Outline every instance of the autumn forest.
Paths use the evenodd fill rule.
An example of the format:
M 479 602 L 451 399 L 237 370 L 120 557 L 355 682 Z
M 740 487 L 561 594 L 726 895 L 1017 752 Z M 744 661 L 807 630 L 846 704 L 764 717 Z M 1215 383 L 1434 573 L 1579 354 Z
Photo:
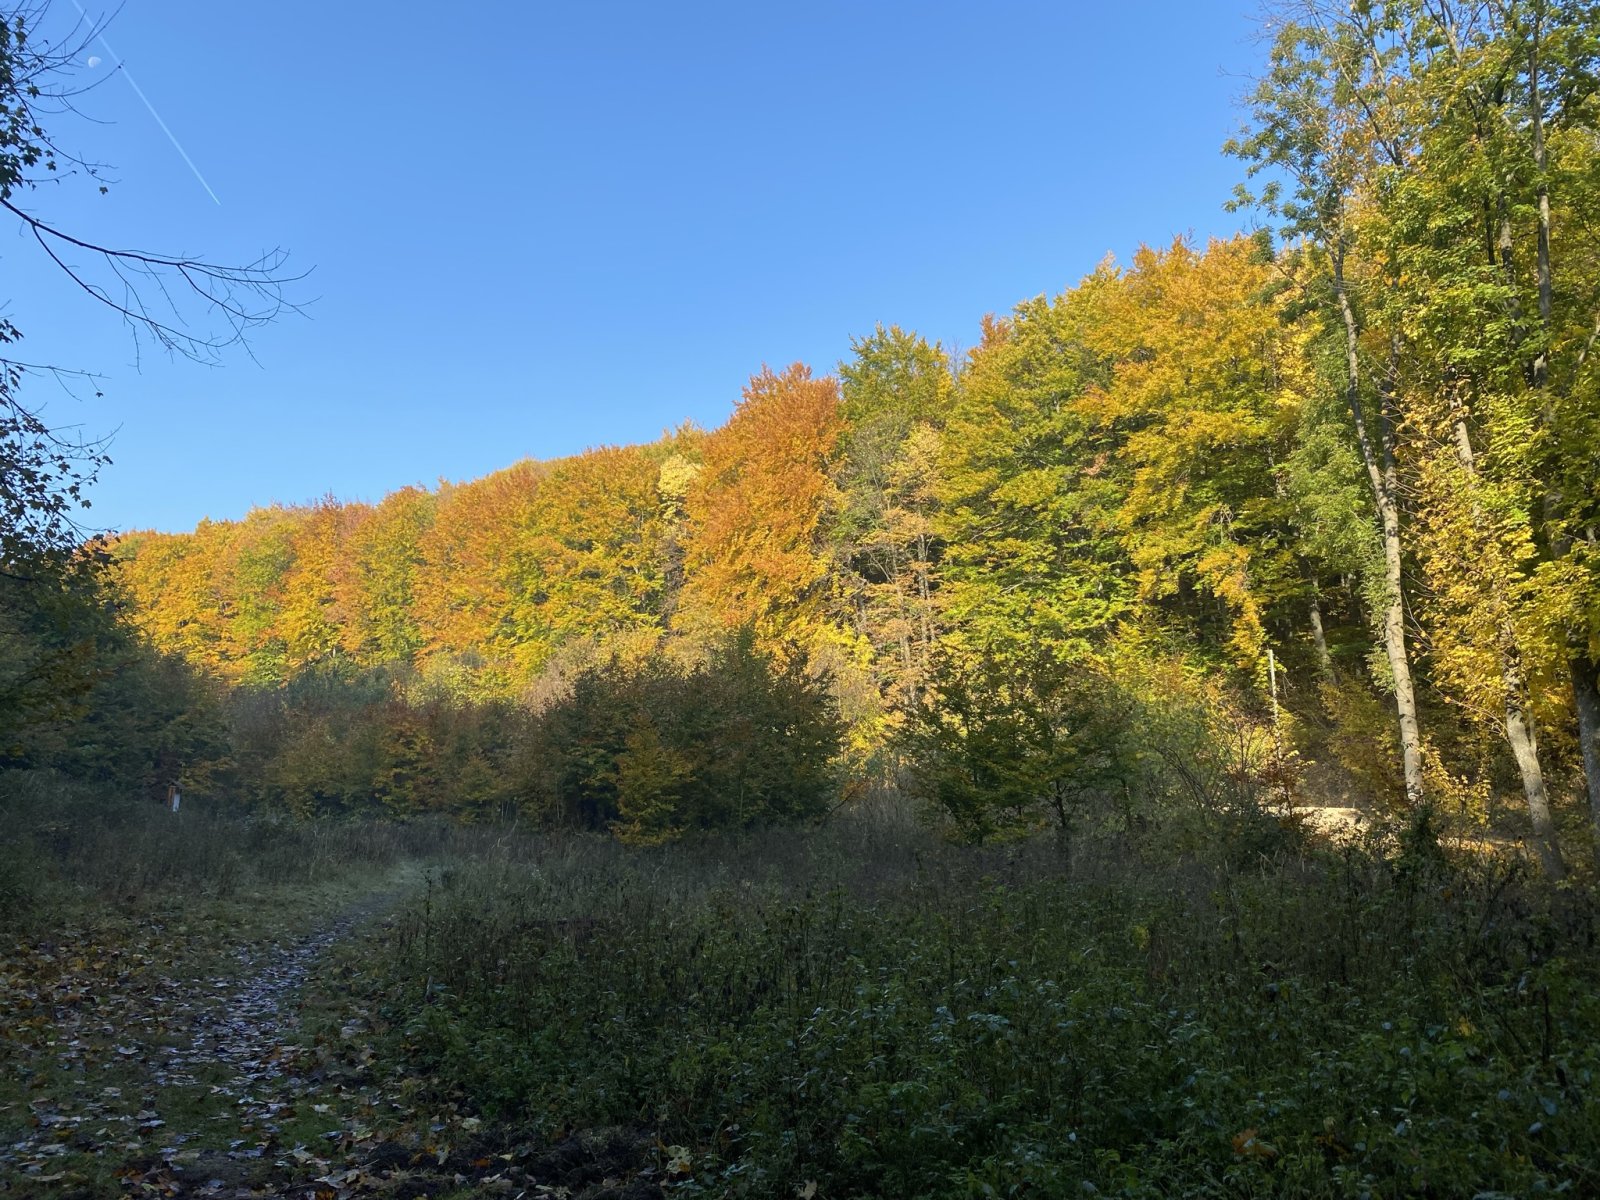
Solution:
M 211 898 L 245 886 L 307 888 L 295 855 L 350 871 L 412 870 L 432 852 L 456 864 L 403 879 L 391 924 L 318 1011 L 376 1039 L 351 1071 L 407 1098 L 390 1134 L 419 1172 L 450 1136 L 477 1163 L 427 1195 L 508 1179 L 588 1195 L 1513 1195 L 1551 1187 L 1599 1188 L 1593 883 L 1600 853 L 1600 12 L 1586 0 L 1372 3 L 1291 5 L 1270 22 L 1235 140 L 1237 236 L 1203 241 L 1153 229 L 1149 246 L 982 321 L 976 345 L 958 351 L 891 322 L 857 333 L 843 362 L 756 365 L 726 423 L 361 501 L 277 505 L 183 531 L 86 536 L 73 515 L 103 456 L 65 447 L 24 399 L 33 373 L 6 367 L 0 572 L 0 798 L 70 794 L 138 827 L 178 790 L 197 821 L 241 821 L 263 848 L 241 856 L 217 825 L 191 863 L 161 867 Z M 48 150 L 9 114 L 0 125 L 6 207 Z M 112 849 L 51 816 L 30 846 L 75 845 L 63 862 L 112 863 Z M 351 1174 L 325 1195 L 391 1194 L 395 1175 Z M 32 912 L 34 882 L 0 887 L 0 914 Z M 594 1178 L 561 1175 L 547 1155 L 578 1144 Z M 379 1159 L 353 1134 L 338 1144 L 348 1170 Z
M 161 767 L 199 777 L 233 765 L 262 802 L 310 815 L 379 804 L 397 812 L 569 814 L 640 837 L 670 837 L 708 814 L 677 810 L 692 751 L 650 709 L 572 717 L 605 725 L 616 765 L 590 780 L 549 777 L 540 717 L 620 687 L 618 706 L 728 653 L 755 655 L 792 694 L 830 712 L 814 730 L 854 780 L 913 780 L 966 836 L 1028 828 L 1045 794 L 1105 792 L 1211 740 L 1236 746 L 1224 774 L 1262 800 L 1311 780 L 1386 807 L 1434 804 L 1451 815 L 1518 828 L 1552 875 L 1588 852 L 1600 811 L 1597 367 L 1591 361 L 1600 268 L 1587 231 L 1598 216 L 1589 30 L 1547 27 L 1345 24 L 1284 33 L 1250 102 L 1250 130 L 1231 148 L 1256 190 L 1237 200 L 1261 231 L 1202 246 L 1175 240 L 985 321 L 980 345 L 958 357 L 892 325 L 864 334 L 834 372 L 798 365 L 754 374 L 728 424 L 554 462 L 524 462 L 476 482 L 397 492 L 378 503 L 274 508 L 179 535 L 124 534 L 109 547 L 108 581 L 142 638 L 230 696 Z M 1152 721 L 1178 740 L 1151 744 Z

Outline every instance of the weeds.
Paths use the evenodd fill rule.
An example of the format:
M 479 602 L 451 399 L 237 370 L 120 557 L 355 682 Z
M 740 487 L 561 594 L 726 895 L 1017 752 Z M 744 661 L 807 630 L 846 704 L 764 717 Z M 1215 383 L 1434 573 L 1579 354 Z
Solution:
M 425 823 L 299 822 L 252 813 L 192 805 L 175 814 L 150 803 L 117 800 L 48 772 L 0 772 L 0 929 L 59 921 L 64 907 L 109 907 L 125 916 L 195 900 L 231 900 L 264 889 L 306 888 L 346 878 L 354 872 L 384 871 L 406 860 L 472 852 L 473 845 L 492 836 L 482 831 Z
M 393 1049 L 434 1088 L 523 1136 L 592 1128 L 642 1129 L 674 1153 L 656 1164 L 684 1195 L 972 1195 L 1448 1195 L 1600 1187 L 1600 1115 L 1589 1095 L 1600 1058 L 1594 913 L 1585 900 L 1532 885 L 1516 867 L 1364 850 L 1256 853 L 1244 867 L 1231 852 L 1140 867 L 1121 847 L 1079 846 L 1070 861 L 1047 845 L 958 852 L 905 831 L 855 828 L 636 853 L 588 840 L 554 841 L 439 875 L 427 903 L 403 919 L 386 983 Z
M 637 1194 L 788 1196 L 1287 1196 L 1591 1194 L 1600 1188 L 1600 1113 L 1591 1097 L 1600 1059 L 1600 960 L 1590 893 L 1551 889 L 1503 859 L 1453 859 L 1421 827 L 1337 850 L 1311 847 L 1254 810 L 1129 833 L 956 849 L 885 809 L 805 832 L 776 830 L 632 850 L 600 836 L 532 837 L 504 829 L 279 824 L 213 813 L 107 809 L 44 778 L 8 777 L 2 855 L 11 926 L 84 931 L 72 956 L 45 938 L 19 939 L 12 971 L 13 1088 L 0 1091 L 0 1114 L 84 1112 L 82 1063 L 60 1059 L 59 1030 L 86 1003 L 109 1022 L 82 1052 L 119 1070 L 116 1012 L 132 980 L 188 975 L 261 916 L 258 895 L 314 897 L 325 879 L 352 881 L 410 860 L 429 862 L 390 928 L 342 949 L 315 992 L 312 1058 L 350 1043 L 362 1081 L 349 1099 L 349 1170 L 392 1158 L 408 1171 L 470 1140 L 470 1169 L 585 1194 L 631 1174 Z M 62 918 L 64 901 L 103 915 L 93 927 Z M 185 1097 L 128 1098 L 126 1118 Z

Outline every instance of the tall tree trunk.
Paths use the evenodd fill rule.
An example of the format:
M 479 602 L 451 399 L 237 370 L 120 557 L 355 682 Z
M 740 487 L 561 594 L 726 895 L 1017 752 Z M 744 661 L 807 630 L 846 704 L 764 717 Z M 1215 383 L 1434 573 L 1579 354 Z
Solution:
M 1538 217 L 1536 241 L 1536 274 L 1541 340 L 1530 371 L 1535 388 L 1548 388 L 1553 299 L 1551 247 L 1551 214 L 1541 93 L 1541 8 L 1529 47 L 1529 107 L 1536 175 L 1536 193 Z M 1596 855 L 1600 858 L 1600 689 L 1595 663 L 1585 650 L 1584 630 L 1568 629 L 1569 673 L 1572 683 L 1580 746 L 1591 818 L 1596 833 Z M 1553 484 L 1545 498 L 1545 516 L 1552 555 L 1564 559 L 1571 551 L 1571 544 L 1560 523 L 1565 511 L 1565 499 Z M 1553 430 L 1557 419 L 1547 394 L 1542 416 L 1547 430 Z M 1580 369 L 1594 339 L 1593 333 L 1579 354 L 1576 369 Z M 1600 320 L 1594 330 L 1600 334 Z
M 1333 252 L 1333 280 L 1346 338 L 1347 402 L 1381 526 L 1384 568 L 1384 595 L 1381 623 L 1384 645 L 1394 685 L 1395 706 L 1399 727 L 1407 802 L 1415 808 L 1424 801 L 1420 730 L 1405 636 L 1400 517 L 1389 438 L 1385 436 L 1385 458 L 1381 463 L 1365 420 L 1360 391 L 1359 328 L 1347 291 L 1342 250 Z
M 1542 337 L 1532 370 L 1534 386 L 1543 388 L 1547 380 L 1552 307 L 1551 246 L 1551 217 L 1547 176 L 1547 157 L 1544 133 L 1540 79 L 1540 40 L 1543 11 L 1539 8 L 1529 48 L 1529 102 L 1536 175 L 1536 195 L 1538 207 L 1538 222 L 1536 242 L 1536 263 L 1539 313 Z
M 1313 641 L 1320 672 L 1327 678 L 1336 679 L 1337 677 L 1326 640 L 1319 598 L 1314 590 L 1309 607 L 1309 615 Z
M 1535 729 L 1523 703 L 1527 692 L 1520 652 L 1513 642 L 1502 646 L 1502 671 L 1505 687 L 1505 731 L 1521 775 L 1532 828 L 1534 846 L 1546 875 L 1553 880 L 1565 879 L 1566 869 L 1560 851 L 1538 755 Z
M 1560 851 L 1538 752 L 1536 729 L 1527 711 L 1528 685 L 1524 661 L 1513 623 L 1510 604 L 1497 581 L 1490 597 L 1502 678 L 1505 735 L 1517 764 L 1530 818 L 1534 847 L 1546 875 L 1555 880 L 1563 879 L 1567 872 Z M 1491 556 L 1497 552 L 1492 532 L 1488 531 L 1488 518 L 1476 497 L 1477 472 L 1465 406 L 1456 387 L 1450 387 L 1449 398 L 1453 442 L 1457 459 L 1473 491 L 1471 518 L 1476 528 L 1484 532 L 1484 551 Z M 1498 581 L 1501 577 L 1499 570 L 1490 569 L 1489 578 Z
M 1569 659 L 1578 723 L 1580 749 L 1586 778 L 1590 817 L 1594 832 L 1596 858 L 1600 861 L 1600 668 L 1588 654 L 1580 651 L 1572 654 Z

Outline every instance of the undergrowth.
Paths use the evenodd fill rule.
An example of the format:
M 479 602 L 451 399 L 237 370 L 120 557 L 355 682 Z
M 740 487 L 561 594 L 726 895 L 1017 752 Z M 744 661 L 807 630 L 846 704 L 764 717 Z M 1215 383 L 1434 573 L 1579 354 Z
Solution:
M 131 915 L 178 906 L 259 899 L 267 891 L 289 901 L 326 885 L 353 885 L 415 859 L 470 851 L 471 844 L 488 836 L 482 831 L 429 823 L 301 822 L 207 804 L 186 805 L 177 814 L 144 800 L 131 801 L 48 772 L 0 772 L 0 930 L 47 930 L 73 909 Z
M 1546 886 L 1515 861 L 1443 854 L 1424 832 L 1337 849 L 1305 843 L 1270 820 L 1213 817 L 1180 831 L 958 849 L 887 816 L 632 850 L 600 837 L 536 838 L 501 829 L 274 822 L 250 814 L 119 807 L 46 776 L 0 776 L 0 928 L 62 928 L 69 907 L 138 914 L 183 900 L 234 929 L 261 896 L 309 896 L 326 881 L 384 875 L 413 891 L 391 927 L 364 942 L 329 1005 L 371 1015 L 371 1065 L 408 1112 L 441 1112 L 479 1128 L 484 1163 L 582 1159 L 603 1179 L 630 1175 L 684 1196 L 1514 1196 L 1600 1193 L 1600 1112 L 1591 1096 L 1600 1059 L 1600 956 L 1592 892 Z M 144 954 L 185 926 L 167 921 Z
M 641 852 L 585 839 L 539 843 L 434 874 L 401 920 L 381 979 L 393 1055 L 437 1097 L 465 1104 L 512 1137 L 557 1138 L 583 1129 L 629 1129 L 659 1149 L 656 1168 L 680 1195 L 929 1196 L 1493 1196 L 1600 1190 L 1600 1108 L 1591 1097 L 1600 1058 L 1600 977 L 1594 908 L 1579 893 L 1548 891 L 1513 863 L 1446 860 L 1424 840 L 1338 850 L 1297 847 L 1178 855 L 1124 842 L 957 850 L 893 826 L 849 825 Z

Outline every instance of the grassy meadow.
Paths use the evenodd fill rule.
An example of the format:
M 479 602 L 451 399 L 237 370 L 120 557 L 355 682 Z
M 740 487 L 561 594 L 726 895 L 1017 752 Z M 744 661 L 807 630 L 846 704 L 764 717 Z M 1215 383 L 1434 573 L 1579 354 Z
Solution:
M 109 1063 L 139 978 L 223 972 L 239 943 L 279 940 L 366 901 L 377 919 L 336 943 L 309 977 L 286 1064 L 305 1054 L 350 1084 L 302 1100 L 262 1144 L 288 1168 L 334 1135 L 352 1195 L 493 1195 L 507 1164 L 520 1164 L 529 1196 L 1518 1196 L 1599 1189 L 1600 964 L 1595 907 L 1587 890 L 1548 887 L 1521 861 L 1441 850 L 1425 829 L 1396 829 L 1335 847 L 1264 811 L 1212 816 L 1200 826 L 970 848 L 942 842 L 892 802 L 842 813 L 826 824 L 632 849 L 609 839 L 492 827 L 268 822 L 242 815 L 140 809 L 97 815 L 47 793 L 59 783 L 12 778 L 3 854 L 7 1082 L 0 1086 L 0 1126 L 13 1135 L 42 1113 L 71 1111 L 77 1092 L 119 1090 L 93 1054 L 65 1059 L 51 1034 L 86 1004 L 104 1015 Z M 182 1181 L 181 1159 L 233 1143 L 232 1116 L 212 1098 L 170 1090 L 128 1097 L 129 1118 L 169 1109 L 212 1131 L 175 1157 L 151 1151 L 118 1170 L 77 1125 L 56 1171 L 13 1174 L 13 1194 L 113 1196 L 155 1178 Z

